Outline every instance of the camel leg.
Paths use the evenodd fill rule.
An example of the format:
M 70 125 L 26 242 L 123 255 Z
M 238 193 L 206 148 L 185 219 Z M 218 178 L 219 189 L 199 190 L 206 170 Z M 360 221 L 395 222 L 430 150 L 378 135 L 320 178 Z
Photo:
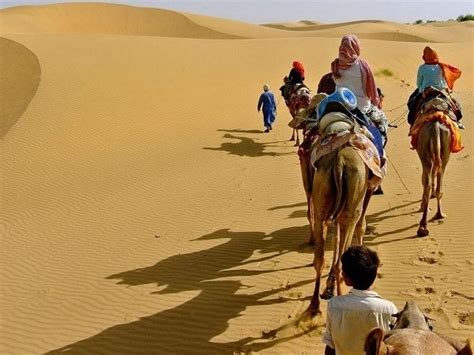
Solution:
M 437 175 L 437 186 L 436 190 L 437 206 L 437 212 L 433 219 L 436 220 L 442 219 L 447 217 L 447 215 L 442 212 L 441 203 L 441 199 L 443 195 L 443 186 L 442 188 L 443 183 L 443 179 L 444 171 L 441 171 L 441 168 Z
M 288 140 L 293 141 L 295 140 L 295 129 L 293 129 L 291 138 Z
M 311 300 L 310 307 L 310 311 L 311 317 L 321 313 L 320 308 L 319 289 L 320 291 L 321 278 L 324 265 L 324 247 L 327 230 L 327 225 L 323 222 L 321 218 L 315 218 L 314 228 L 315 234 L 315 244 L 313 265 L 315 269 L 316 273 L 315 287 L 313 295 Z
M 319 169 L 319 167 L 314 176 L 312 183 L 312 207 L 313 219 L 312 217 L 315 246 L 314 251 L 314 259 L 313 263 L 316 273 L 315 286 L 309 309 L 311 315 L 313 316 L 320 312 L 320 288 L 324 262 L 325 242 L 327 233 L 328 225 L 327 221 L 328 217 L 328 212 L 333 208 L 333 197 L 334 191 L 331 187 L 332 169 Z
M 417 233 L 418 237 L 423 237 L 429 235 L 429 231 L 427 228 L 427 219 L 428 207 L 430 196 L 430 177 L 432 168 L 432 162 L 426 160 L 422 161 L 423 169 L 422 179 L 423 191 L 421 209 L 423 214 L 422 215 Z
M 300 145 L 299 135 L 298 130 L 294 130 L 296 131 L 296 141 L 294 147 L 295 145 L 295 147 Z
M 337 257 L 339 254 L 339 226 L 336 225 L 336 234 L 332 238 L 332 251 L 333 249 L 332 256 L 331 268 L 329 271 L 328 278 L 326 282 L 326 287 L 321 295 L 322 300 L 328 300 L 334 296 L 334 286 L 335 280 L 334 267 L 337 261 Z
M 343 253 L 348 249 L 352 242 L 352 238 L 359 220 L 360 220 L 362 212 L 361 211 L 361 206 L 357 209 L 352 210 L 347 210 L 342 213 L 339 221 L 340 225 L 340 236 L 338 252 L 337 259 L 334 266 L 334 273 L 337 290 L 338 294 L 341 294 L 342 272 L 341 258 Z
M 315 245 L 314 226 L 314 211 L 312 203 L 312 197 L 310 194 L 307 198 L 307 217 L 309 222 L 310 228 L 310 232 L 309 245 Z
M 368 205 L 373 194 L 373 190 L 371 189 L 367 189 L 362 208 L 362 213 L 360 218 L 356 226 L 354 235 L 355 235 L 357 242 L 358 245 L 363 245 L 363 238 L 365 234 L 366 228 L 366 213 L 368 206 Z
M 309 244 L 313 246 L 315 242 L 314 239 L 314 232 L 313 228 L 314 222 L 313 224 L 314 211 L 312 203 L 312 189 L 311 185 L 313 180 L 313 171 L 309 161 L 309 156 L 305 155 L 300 155 L 300 165 L 303 183 L 303 185 L 307 199 L 307 218 L 309 223 L 310 229 L 310 233 Z
M 450 132 L 446 128 L 440 127 L 440 141 L 441 145 L 440 148 L 439 155 L 441 159 L 441 166 L 437 170 L 437 187 L 436 191 L 437 203 L 437 212 L 433 219 L 442 219 L 448 217 L 442 211 L 441 205 L 441 201 L 443 194 L 443 181 L 444 173 L 450 157 Z
M 430 199 L 432 199 L 436 197 L 436 184 L 435 186 L 436 180 L 436 169 L 432 169 L 431 174 L 431 190 Z

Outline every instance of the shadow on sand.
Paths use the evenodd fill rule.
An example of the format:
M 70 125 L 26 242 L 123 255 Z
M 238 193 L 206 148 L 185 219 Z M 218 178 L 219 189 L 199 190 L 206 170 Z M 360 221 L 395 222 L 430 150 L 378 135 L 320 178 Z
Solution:
M 231 353 L 235 351 L 258 351 L 272 346 L 277 343 L 301 336 L 309 331 L 303 330 L 286 338 L 268 339 L 261 334 L 226 343 L 213 342 L 213 338 L 223 333 L 228 327 L 229 321 L 236 318 L 249 307 L 276 304 L 288 301 L 278 295 L 289 288 L 313 284 L 312 249 L 300 243 L 307 238 L 308 231 L 306 225 L 278 230 L 269 234 L 261 232 L 233 232 L 228 229 L 222 229 L 201 237 L 195 240 L 222 240 L 222 243 L 212 248 L 185 254 L 174 255 L 148 267 L 126 271 L 108 277 L 127 287 L 148 284 L 160 285 L 160 289 L 154 293 L 158 298 L 164 294 L 174 294 L 185 291 L 199 290 L 199 294 L 190 300 L 172 309 L 167 310 L 142 318 L 130 323 L 116 325 L 88 338 L 50 352 L 50 354 L 67 353 L 81 353 L 85 354 L 98 353 Z M 308 267 L 308 279 L 287 285 L 252 294 L 243 294 L 242 290 L 252 287 L 240 283 L 239 277 L 257 275 L 278 271 Z M 296 266 L 288 269 L 278 268 L 278 262 L 271 260 L 289 252 L 308 253 L 308 264 Z M 271 268 L 261 269 L 262 261 L 269 261 Z M 249 260 L 256 250 L 261 254 L 256 258 Z M 250 344 L 257 339 L 267 339 L 267 341 Z M 235 276 L 235 280 L 228 279 Z
M 204 147 L 205 150 L 224 151 L 232 155 L 252 157 L 257 157 L 270 156 L 274 157 L 278 156 L 293 155 L 296 153 L 292 152 L 283 153 L 271 152 L 267 152 L 266 149 L 268 147 L 272 147 L 272 143 L 260 143 L 255 141 L 254 139 L 240 136 L 237 136 L 227 133 L 222 137 L 229 139 L 240 140 L 237 142 L 223 142 L 220 147 Z
M 288 301 L 281 294 L 295 287 L 313 284 L 312 254 L 313 248 L 302 242 L 307 240 L 309 229 L 306 225 L 277 230 L 269 234 L 261 232 L 234 232 L 227 229 L 220 229 L 195 240 L 222 240 L 222 243 L 211 248 L 185 254 L 174 255 L 148 267 L 125 271 L 108 277 L 127 287 L 148 284 L 155 284 L 161 288 L 153 293 L 157 298 L 165 294 L 176 294 L 187 291 L 199 291 L 196 297 L 176 307 L 128 323 L 116 325 L 88 338 L 49 352 L 49 354 L 70 353 L 90 354 L 95 353 L 107 354 L 128 353 L 194 353 L 211 354 L 260 351 L 289 340 L 303 336 L 312 330 L 295 327 L 293 332 L 287 336 L 274 336 L 281 328 L 292 327 L 296 323 L 292 322 L 266 333 L 252 334 L 240 339 L 224 343 L 212 340 L 227 330 L 230 321 L 237 318 L 249 307 L 273 305 Z M 273 273 L 277 271 L 298 269 L 296 268 L 308 268 L 308 279 L 251 294 L 241 292 L 252 287 L 241 283 L 238 278 Z M 278 256 L 291 252 L 308 253 L 308 263 L 287 268 L 278 268 Z M 396 216 L 383 216 L 384 214 L 410 205 L 416 201 L 388 209 L 368 216 L 368 220 L 377 221 Z M 365 236 L 369 246 L 414 238 L 410 237 L 380 241 L 375 240 L 380 236 Z M 290 205 L 278 206 L 268 209 L 274 210 L 304 206 L 305 202 Z M 331 250 L 331 238 L 327 238 L 325 247 L 326 251 Z M 382 234 L 387 235 L 399 233 L 413 226 Z M 257 249 L 260 255 L 253 256 Z M 300 212 L 295 210 L 290 216 Z M 272 267 L 261 268 L 265 264 Z M 308 298 L 299 298 L 302 302 Z
M 261 130 L 254 130 L 236 129 L 218 129 L 217 131 L 221 132 L 234 133 L 246 133 L 257 134 L 261 134 L 264 132 Z

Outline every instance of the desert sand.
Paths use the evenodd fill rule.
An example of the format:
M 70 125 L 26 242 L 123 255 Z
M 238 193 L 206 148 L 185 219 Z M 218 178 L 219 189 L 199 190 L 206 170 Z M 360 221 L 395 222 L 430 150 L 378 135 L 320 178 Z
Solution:
M 1 201 L 2 228 L 0 270 L 0 353 L 5 354 L 61 353 L 311 353 L 322 354 L 321 334 L 324 330 L 325 314 L 311 322 L 298 322 L 313 291 L 312 249 L 306 244 L 308 237 L 304 195 L 296 150 L 290 141 L 289 115 L 278 89 L 294 58 L 305 63 L 307 83 L 314 90 L 320 77 L 328 72 L 343 33 L 356 33 L 362 40 L 362 56 L 370 63 L 385 94 L 384 107 L 390 120 L 402 123 L 390 132 L 388 148 L 390 163 L 383 196 L 374 196 L 368 211 L 369 228 L 364 243 L 378 252 L 382 262 L 374 289 L 401 309 L 407 299 L 413 299 L 433 318 L 436 331 L 463 340 L 474 332 L 473 150 L 473 22 L 413 25 L 379 21 L 362 21 L 340 24 L 319 24 L 311 21 L 263 26 L 170 11 L 100 4 L 70 4 L 0 10 L 0 107 L 2 196 Z M 455 96 L 462 102 L 466 127 L 462 133 L 465 150 L 452 155 L 445 177 L 444 209 L 449 218 L 430 225 L 430 237 L 416 238 L 421 192 L 421 165 L 415 152 L 410 149 L 404 103 L 413 89 L 423 47 L 428 44 L 437 50 L 442 60 L 461 68 L 464 74 L 456 84 Z M 257 100 L 263 83 L 269 83 L 278 100 L 278 120 L 271 134 L 262 134 L 262 116 L 256 112 Z M 333 253 L 329 242 L 325 260 Z

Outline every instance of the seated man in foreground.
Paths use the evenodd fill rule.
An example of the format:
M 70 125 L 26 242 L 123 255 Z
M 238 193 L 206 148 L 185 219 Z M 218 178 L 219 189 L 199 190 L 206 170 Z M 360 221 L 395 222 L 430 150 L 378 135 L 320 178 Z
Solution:
M 377 275 L 377 270 L 380 263 L 377 253 L 363 246 L 351 246 L 342 256 L 342 277 L 347 286 L 353 287 L 348 294 L 334 297 L 328 302 L 326 330 L 322 340 L 326 345 L 325 355 L 353 355 L 364 354 L 364 345 L 366 337 L 372 328 L 378 327 L 386 331 L 390 330 L 390 325 L 392 321 L 392 315 L 398 312 L 396 306 L 391 302 L 382 298 L 375 292 L 369 290 Z

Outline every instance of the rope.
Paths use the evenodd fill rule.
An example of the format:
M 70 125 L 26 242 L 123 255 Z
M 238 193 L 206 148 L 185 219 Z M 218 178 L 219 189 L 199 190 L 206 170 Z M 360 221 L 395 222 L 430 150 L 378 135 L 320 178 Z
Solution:
M 404 103 L 396 107 L 389 110 L 383 110 L 386 112 L 392 112 L 406 105 L 406 103 Z
M 411 194 L 411 192 L 408 188 L 407 186 L 404 182 L 396 167 L 390 158 L 387 156 L 388 161 L 390 162 L 400 181 L 409 194 Z
M 408 110 L 405 110 L 404 112 L 391 122 L 389 122 L 389 126 L 393 129 L 393 128 L 397 128 L 399 124 L 403 123 L 407 120 L 406 115 L 408 112 Z

